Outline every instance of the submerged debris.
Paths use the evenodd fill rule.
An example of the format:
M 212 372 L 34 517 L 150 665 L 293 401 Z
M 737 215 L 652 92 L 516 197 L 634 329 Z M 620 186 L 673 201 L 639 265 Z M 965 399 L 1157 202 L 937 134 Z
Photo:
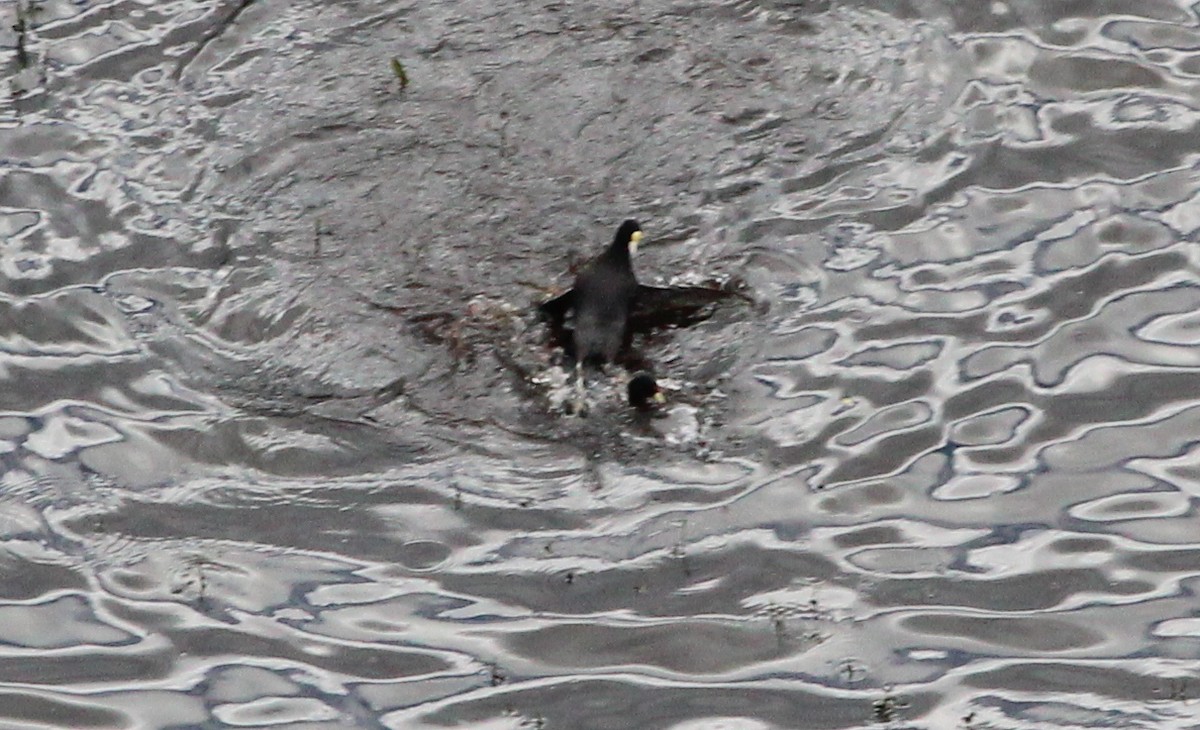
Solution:
M 29 65 L 29 56 L 27 48 L 27 42 L 28 22 L 24 10 L 23 3 L 18 2 L 17 7 L 17 19 L 13 29 L 17 35 L 16 44 L 16 52 L 17 62 L 20 69 L 26 69 Z
M 15 41 L 15 56 L 17 72 L 8 80 L 13 97 L 20 97 L 34 89 L 44 81 L 38 78 L 45 75 L 45 69 L 35 69 L 35 55 L 30 51 L 31 35 L 34 29 L 34 17 L 43 10 L 38 0 L 18 0 L 15 4 L 15 22 L 11 27 L 16 36 Z
M 408 75 L 404 66 L 399 59 L 393 57 L 390 62 L 390 66 L 393 73 L 399 81 L 401 91 L 402 90 L 406 89 L 409 83 Z

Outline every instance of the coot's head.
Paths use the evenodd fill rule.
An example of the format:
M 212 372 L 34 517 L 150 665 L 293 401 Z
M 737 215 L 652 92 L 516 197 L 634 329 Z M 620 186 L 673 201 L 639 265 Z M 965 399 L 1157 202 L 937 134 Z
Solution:
M 627 219 L 618 228 L 615 236 L 613 246 L 616 248 L 627 248 L 630 254 L 635 254 L 640 243 L 644 235 L 638 222 L 632 219 Z
M 659 387 L 653 375 L 647 372 L 639 372 L 630 379 L 627 387 L 629 404 L 635 408 L 644 411 L 649 410 L 666 402 L 665 395 Z

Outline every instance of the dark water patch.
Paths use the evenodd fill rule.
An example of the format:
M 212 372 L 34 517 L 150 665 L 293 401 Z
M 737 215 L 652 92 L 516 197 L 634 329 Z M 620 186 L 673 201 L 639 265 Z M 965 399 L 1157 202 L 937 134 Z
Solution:
M 1171 679 L 1180 676 L 1168 670 L 1163 677 L 1134 671 L 1115 666 L 1068 664 L 1050 661 L 1034 663 L 1015 663 L 976 674 L 968 679 L 970 685 L 985 688 L 1005 687 L 1020 691 L 1030 691 L 1042 693 L 1059 692 L 1066 694 L 1089 693 L 1101 693 L 1115 698 L 1146 702 L 1159 698 Z
M 114 649 L 92 649 L 76 646 L 73 650 L 40 655 L 35 658 L 27 656 L 11 655 L 0 660 L 0 681 L 27 686 L 58 688 L 109 683 L 126 683 L 155 681 L 170 676 L 177 657 L 176 653 L 162 646 L 133 646 L 128 650 Z
M 1011 620 L 1004 619 L 928 614 L 918 617 L 911 617 L 903 621 L 903 626 L 919 634 L 927 634 L 962 637 L 973 642 L 998 645 L 1005 648 L 1049 654 L 1089 648 L 1101 642 L 1101 635 L 1066 621 L 1043 618 L 1039 619 L 1023 618 L 1019 633 L 1013 630 L 1015 623 Z
M 0 697 L 0 715 L 15 722 L 30 722 L 51 725 L 57 723 L 69 723 L 72 727 L 85 728 L 120 728 L 131 727 L 133 718 L 126 714 L 65 697 L 60 699 L 26 692 L 20 693 L 3 693 Z
M 64 565 L 46 564 L 31 560 L 17 558 L 16 556 L 6 555 L 0 564 L 0 568 L 5 578 L 0 593 L 7 601 L 24 601 L 39 598 L 50 590 L 83 590 L 86 586 L 86 580 L 74 568 Z M 19 535 L 11 535 L 10 540 Z
M 748 686 L 736 683 L 727 688 L 677 686 L 659 682 L 638 684 L 612 679 L 579 679 L 568 683 L 518 685 L 494 697 L 465 698 L 462 704 L 449 704 L 424 718 L 412 712 L 397 713 L 396 720 L 418 727 L 441 727 L 462 717 L 471 722 L 481 722 L 509 713 L 511 707 L 525 722 L 553 724 L 567 719 L 581 728 L 606 728 L 622 725 L 631 716 L 648 728 L 668 728 L 683 722 L 713 719 L 747 723 L 747 727 L 760 727 L 762 723 L 785 726 L 801 717 L 806 726 L 816 729 L 859 726 L 870 719 L 872 697 L 864 693 L 856 697 L 833 696 L 804 687 Z M 925 695 L 906 695 L 906 715 L 919 716 L 929 707 L 932 697 Z M 884 696 L 881 691 L 874 699 Z
M 1053 608 L 1073 600 L 1075 596 L 1081 594 L 1097 598 L 1106 594 L 1115 597 L 1145 594 L 1154 589 L 1152 584 L 1140 581 L 1115 581 L 1102 571 L 1092 570 L 1051 570 L 1046 568 L 1034 575 L 1004 578 L 992 576 L 987 578 L 987 595 L 983 596 L 971 581 L 927 578 L 899 581 L 882 581 L 872 590 L 879 605 L 894 605 L 913 604 L 919 596 L 921 601 L 934 606 L 957 606 L 1009 611 L 1028 611 Z M 978 619 L 984 623 L 1001 620 L 997 618 Z M 909 592 L 906 596 L 895 595 L 897 591 Z
M 741 626 L 734 624 L 687 622 L 681 625 L 675 622 L 668 626 L 609 626 L 593 624 L 564 624 L 512 636 L 508 642 L 515 654 L 560 666 L 597 667 L 632 664 L 663 668 L 673 672 L 694 675 L 721 673 L 742 665 L 781 658 L 789 654 L 769 625 Z M 695 638 L 707 648 L 701 652 L 696 649 Z
M 1162 85 L 1162 78 L 1151 70 L 1130 61 L 1080 56 L 1065 56 L 1041 63 L 1035 62 L 1028 71 L 1032 81 L 1084 92 L 1090 92 L 1113 88 L 1126 88 L 1153 89 Z M 1104 66 L 1104 73 L 1097 73 L 1100 66 Z

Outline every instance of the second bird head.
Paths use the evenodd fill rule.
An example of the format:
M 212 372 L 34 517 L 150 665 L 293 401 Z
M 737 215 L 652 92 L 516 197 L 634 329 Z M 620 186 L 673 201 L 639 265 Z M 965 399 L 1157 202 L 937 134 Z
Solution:
M 627 395 L 629 404 L 639 411 L 648 411 L 666 402 L 666 397 L 653 375 L 646 371 L 642 371 L 635 374 L 629 381 L 627 385 Z

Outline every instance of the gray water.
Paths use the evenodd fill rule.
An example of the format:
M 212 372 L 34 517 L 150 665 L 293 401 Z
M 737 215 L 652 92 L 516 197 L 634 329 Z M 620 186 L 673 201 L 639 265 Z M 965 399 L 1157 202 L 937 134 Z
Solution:
M 769 728 L 1200 728 L 1200 524 L 1200 256 L 1193 241 L 1200 226 L 1200 17 L 1184 3 L 1152 2 L 529 2 L 8 1 L 0 6 L 0 290 L 0 727 L 639 728 L 758 730 Z M 555 405 L 563 376 L 531 306 L 570 283 L 569 267 L 599 250 L 628 216 L 642 220 L 648 244 L 636 263 L 643 282 L 735 281 L 752 301 L 721 305 L 700 325 L 657 332 L 640 342 L 668 389 L 665 418 L 634 418 L 606 379 L 593 383 L 589 418 L 565 416 Z

